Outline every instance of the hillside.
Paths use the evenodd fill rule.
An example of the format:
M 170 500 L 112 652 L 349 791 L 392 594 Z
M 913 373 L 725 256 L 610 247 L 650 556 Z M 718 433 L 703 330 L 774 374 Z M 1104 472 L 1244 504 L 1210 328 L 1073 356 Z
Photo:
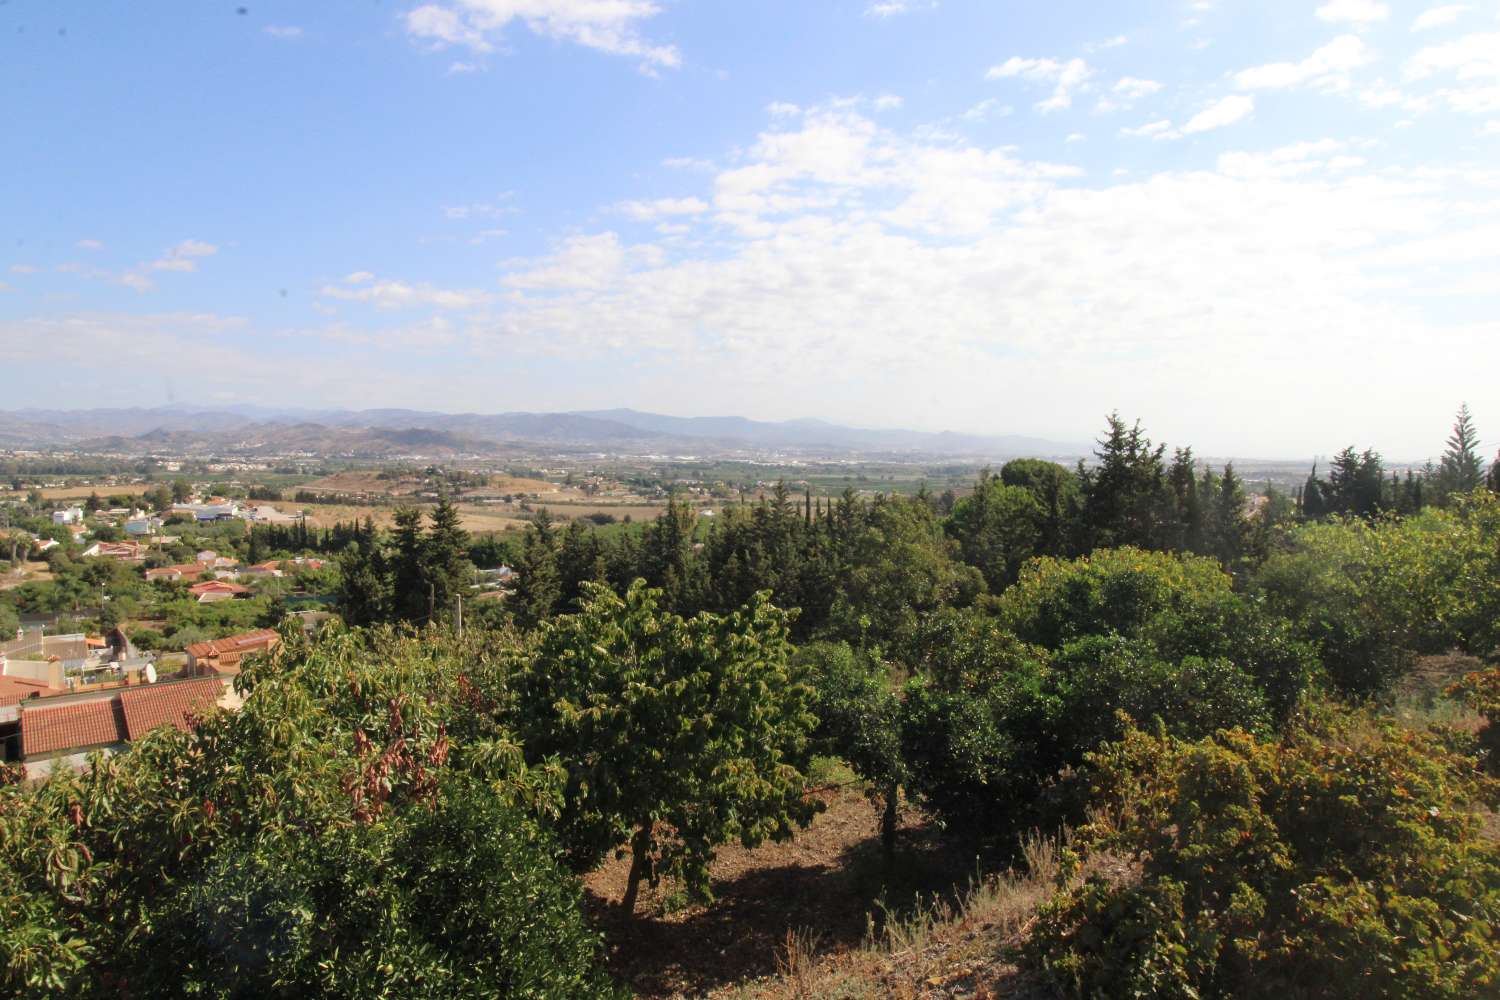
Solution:
M 361 457 L 419 454 L 437 456 L 480 455 L 527 448 L 602 451 L 613 453 L 688 453 L 704 455 L 787 453 L 834 457 L 951 457 L 993 462 L 1019 456 L 1075 457 L 1088 451 L 1082 444 L 1010 435 L 991 436 L 889 429 L 857 429 L 815 420 L 764 422 L 736 416 L 684 418 L 624 409 L 584 412 L 457 414 L 397 409 L 338 411 L 239 409 L 204 410 L 185 408 L 76 410 L 28 410 L 0 412 L 0 446 L 66 448 L 87 452 L 138 454 L 163 451 L 252 455 L 296 452 Z

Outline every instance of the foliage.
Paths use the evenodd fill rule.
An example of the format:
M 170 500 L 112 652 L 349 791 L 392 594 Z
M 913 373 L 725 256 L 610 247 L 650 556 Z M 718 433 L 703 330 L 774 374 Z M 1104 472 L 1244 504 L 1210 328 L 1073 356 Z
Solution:
M 520 661 L 514 682 L 518 699 L 517 720 L 529 762 L 558 758 L 567 773 L 565 802 L 558 829 L 576 867 L 588 870 L 628 840 L 633 859 L 624 909 L 633 910 L 640 881 L 656 882 L 664 872 L 677 873 L 698 897 L 708 894 L 708 866 L 716 846 L 733 839 L 747 846 L 786 838 L 812 818 L 817 806 L 805 796 L 803 775 L 814 719 L 808 711 L 810 691 L 790 678 L 786 615 L 761 594 L 746 608 L 726 616 L 703 613 L 689 620 L 660 609 L 661 593 L 636 582 L 622 598 L 599 584 L 586 584 L 587 598 L 579 612 L 547 621 Z
M 1493 995 L 1500 986 L 1500 846 L 1484 834 L 1481 809 L 1500 804 L 1500 786 L 1475 774 L 1470 760 L 1445 748 L 1441 738 L 1325 713 L 1273 744 L 1234 729 L 1195 742 L 1136 730 L 1094 756 L 1099 820 L 1083 831 L 1080 846 L 1087 855 L 1134 858 L 1140 876 L 1110 879 L 1098 874 L 1062 890 L 1043 913 L 1028 950 L 1033 962 L 1047 969 L 1066 995 L 1084 997 L 1469 997 Z
M 1500 646 L 1500 498 L 1483 491 L 1456 500 L 1451 510 L 1426 509 L 1409 517 L 1338 521 L 1304 525 L 1292 533 L 1288 550 L 1273 555 L 1257 572 L 1254 583 L 1272 612 L 1290 619 L 1303 637 L 1318 644 L 1329 677 L 1338 689 L 1357 698 L 1380 693 L 1407 669 L 1412 655 L 1458 649 L 1483 654 Z
M 1487 670 L 1472 672 L 1450 687 L 1447 694 L 1457 698 L 1484 718 L 1485 724 L 1477 734 L 1479 746 L 1485 756 L 1486 766 L 1490 774 L 1500 777 L 1500 668 L 1493 667 Z
M 998 593 L 1015 580 L 1022 565 L 1038 551 L 1043 541 L 1047 512 L 1031 491 L 1020 486 L 1008 486 L 997 476 L 982 473 L 973 493 L 957 502 L 946 526 L 949 535 L 958 541 L 961 558 L 968 564 L 981 570 L 991 592 Z
M 556 812 L 560 781 L 547 764 L 531 769 L 494 713 L 475 708 L 504 699 L 504 675 L 492 650 L 435 633 L 336 632 L 312 645 L 288 629 L 284 654 L 248 666 L 238 679 L 245 706 L 234 713 L 211 713 L 190 732 L 163 729 L 135 744 L 129 754 L 94 758 L 84 773 L 61 772 L 39 785 L 0 787 L 0 979 L 10 993 L 25 996 L 517 996 L 558 998 L 615 995 L 596 971 L 597 939 L 584 927 L 577 884 L 557 866 L 557 848 L 536 820 Z

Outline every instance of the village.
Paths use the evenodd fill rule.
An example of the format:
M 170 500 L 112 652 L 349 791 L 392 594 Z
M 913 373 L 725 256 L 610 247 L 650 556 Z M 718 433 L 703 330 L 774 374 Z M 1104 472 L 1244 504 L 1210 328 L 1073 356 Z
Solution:
M 196 715 L 213 706 L 237 707 L 232 681 L 247 657 L 274 651 L 281 638 L 272 626 L 290 619 L 311 632 L 331 613 L 321 609 L 327 587 L 326 560 L 304 553 L 262 559 L 256 527 L 281 531 L 280 540 L 295 542 L 310 539 L 303 517 L 284 514 L 274 506 L 179 489 L 173 502 L 152 510 L 150 503 L 114 506 L 66 504 L 28 513 L 19 504 L 6 505 L 0 535 L 14 568 L 4 577 L 0 618 L 6 629 L 0 649 L 0 760 L 21 763 L 28 778 L 42 777 L 58 766 L 80 767 L 92 751 L 115 752 L 160 725 L 186 729 Z M 196 546 L 211 539 L 220 549 Z

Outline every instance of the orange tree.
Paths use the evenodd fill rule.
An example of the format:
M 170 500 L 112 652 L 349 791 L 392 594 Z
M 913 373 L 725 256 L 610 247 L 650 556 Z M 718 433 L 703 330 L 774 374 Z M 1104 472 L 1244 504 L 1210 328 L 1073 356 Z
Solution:
M 732 839 L 747 846 L 790 837 L 795 827 L 809 822 L 818 805 L 805 795 L 804 772 L 814 720 L 808 687 L 793 681 L 789 669 L 788 616 L 760 593 L 749 606 L 728 615 L 702 613 L 688 620 L 659 608 L 663 594 L 638 581 L 621 597 L 600 584 L 589 584 L 581 611 L 545 621 L 518 663 L 513 680 L 517 703 L 517 722 L 529 763 L 558 760 L 567 776 L 558 831 L 576 866 L 588 870 L 628 842 L 632 860 L 623 908 L 633 912 L 641 883 L 675 872 L 696 896 L 708 895 L 708 869 L 715 847 Z
M 1472 758 L 1449 749 L 1445 738 L 1381 725 L 1365 717 L 1323 713 L 1271 743 L 1234 729 L 1194 742 L 1136 730 L 1095 756 L 1098 820 L 1081 837 L 1083 853 L 1135 860 L 1139 876 L 1109 879 L 1097 875 L 1065 889 L 1045 909 L 1028 947 L 1032 960 L 1049 973 L 1066 995 L 1084 997 L 1216 997 L 1455 998 L 1495 996 L 1500 989 L 1500 846 L 1484 832 L 1483 810 L 1500 804 L 1500 786 L 1476 772 Z
M 342 632 L 309 644 L 289 628 L 283 653 L 247 667 L 237 683 L 246 700 L 240 711 L 210 713 L 187 733 L 164 727 L 114 757 L 96 756 L 82 773 L 63 771 L 36 785 L 0 782 L 0 993 L 13 996 L 517 997 L 557 998 L 618 996 L 597 968 L 599 941 L 583 921 L 578 883 L 558 862 L 558 846 L 538 819 L 554 812 L 560 784 L 547 764 L 528 769 L 509 734 L 475 706 L 481 687 L 493 692 L 495 656 L 478 636 L 462 642 L 437 629 L 418 635 L 385 630 Z

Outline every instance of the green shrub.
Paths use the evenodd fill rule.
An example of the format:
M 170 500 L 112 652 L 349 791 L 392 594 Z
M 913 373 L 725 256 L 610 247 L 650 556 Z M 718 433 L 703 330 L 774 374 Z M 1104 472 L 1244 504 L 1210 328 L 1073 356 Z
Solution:
M 1079 845 L 1086 856 L 1136 859 L 1140 875 L 1111 878 L 1097 875 L 1062 891 L 1044 910 L 1027 950 L 1032 962 L 1046 970 L 1067 995 L 1082 997 L 1480 997 L 1500 991 L 1500 846 L 1484 833 L 1482 809 L 1500 804 L 1500 786 L 1476 774 L 1471 760 L 1448 749 L 1438 737 L 1327 714 L 1271 744 L 1235 729 L 1195 742 L 1136 730 L 1094 757 L 1099 822 L 1083 831 Z

